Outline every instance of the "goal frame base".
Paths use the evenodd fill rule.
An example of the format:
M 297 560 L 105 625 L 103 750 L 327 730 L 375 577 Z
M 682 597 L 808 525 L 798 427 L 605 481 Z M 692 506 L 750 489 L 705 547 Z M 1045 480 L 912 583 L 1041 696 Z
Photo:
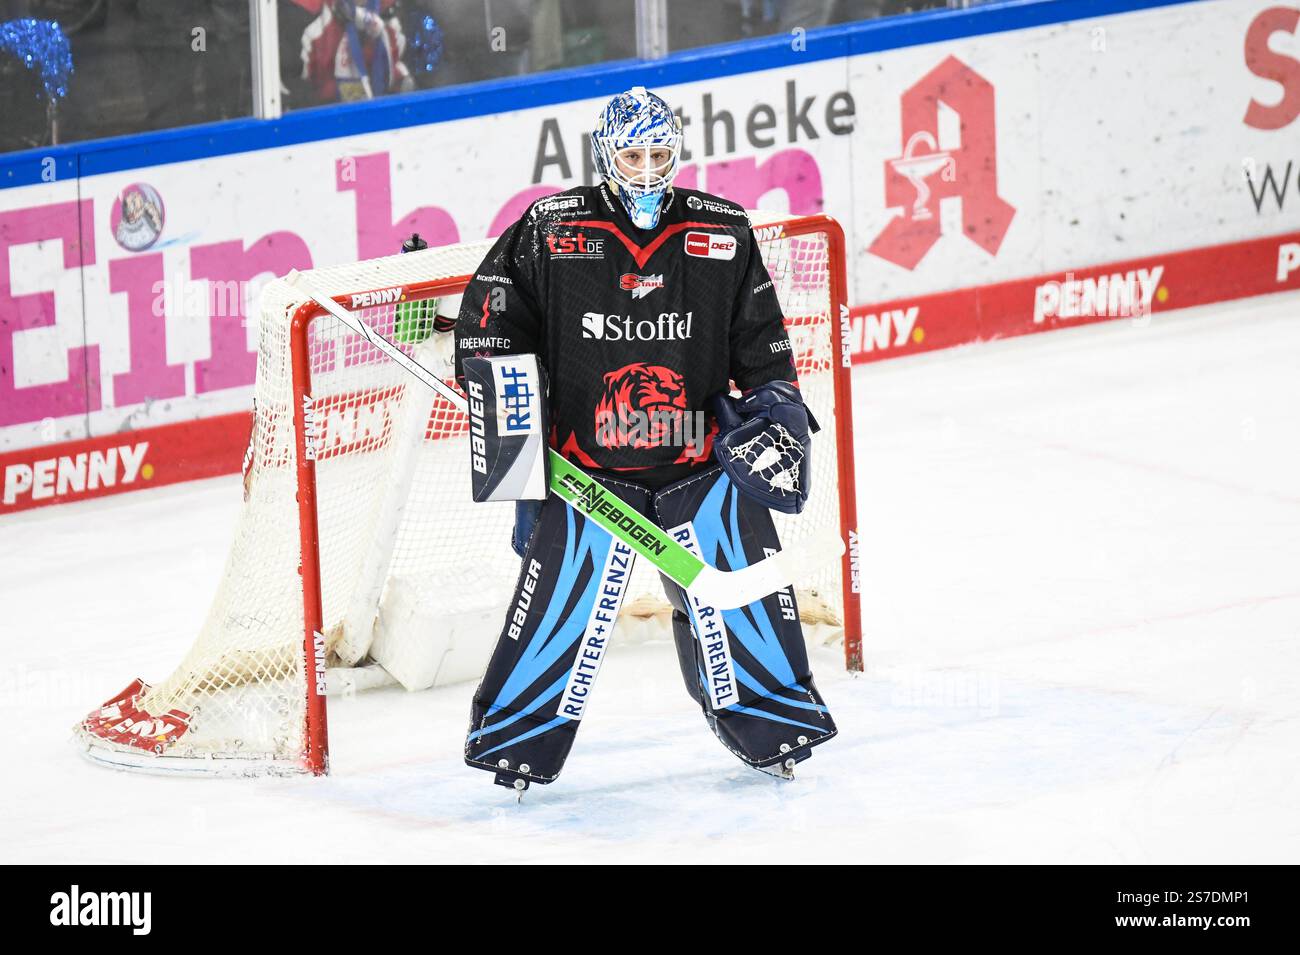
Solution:
M 230 755 L 188 756 L 158 755 L 145 751 L 128 749 L 111 745 L 77 727 L 71 741 L 84 759 L 93 764 L 118 771 L 173 777 L 228 778 L 291 777 L 313 774 L 313 770 L 297 759 L 266 756 Z

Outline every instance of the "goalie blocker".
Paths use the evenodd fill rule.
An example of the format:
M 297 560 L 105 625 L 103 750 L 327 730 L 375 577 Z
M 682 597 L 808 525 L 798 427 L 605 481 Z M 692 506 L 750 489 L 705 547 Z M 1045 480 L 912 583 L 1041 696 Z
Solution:
M 546 378 L 534 354 L 464 359 L 464 386 L 468 399 L 470 464 L 473 501 L 542 500 L 547 496 L 547 439 L 549 429 L 546 412 Z

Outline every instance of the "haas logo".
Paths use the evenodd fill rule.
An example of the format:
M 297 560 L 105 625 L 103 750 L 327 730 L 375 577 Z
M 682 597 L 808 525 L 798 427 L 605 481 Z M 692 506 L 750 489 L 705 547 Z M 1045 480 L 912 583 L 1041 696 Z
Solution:
M 674 426 L 686 412 L 687 402 L 683 377 L 675 370 L 662 366 L 636 362 L 604 375 L 604 392 L 596 407 L 595 414 L 597 442 L 605 447 L 624 447 L 647 448 L 663 446 L 671 441 Z

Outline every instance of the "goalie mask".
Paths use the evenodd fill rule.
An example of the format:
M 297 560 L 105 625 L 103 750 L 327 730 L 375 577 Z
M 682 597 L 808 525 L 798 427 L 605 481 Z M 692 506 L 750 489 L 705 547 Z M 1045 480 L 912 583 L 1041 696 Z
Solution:
M 642 230 L 656 227 L 673 179 L 679 170 L 682 137 L 680 120 L 663 100 L 643 87 L 636 87 L 614 97 L 603 110 L 592 138 L 593 159 L 598 172 L 627 211 L 635 226 Z

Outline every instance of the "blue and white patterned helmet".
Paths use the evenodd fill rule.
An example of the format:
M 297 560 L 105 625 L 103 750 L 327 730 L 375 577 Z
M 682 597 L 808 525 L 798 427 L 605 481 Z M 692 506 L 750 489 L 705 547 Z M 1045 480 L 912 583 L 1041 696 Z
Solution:
M 597 170 L 623 204 L 637 228 L 650 229 L 657 225 L 666 195 L 679 168 L 682 143 L 681 121 L 661 98 L 639 86 L 612 98 L 601 114 L 592 137 L 593 158 Z

